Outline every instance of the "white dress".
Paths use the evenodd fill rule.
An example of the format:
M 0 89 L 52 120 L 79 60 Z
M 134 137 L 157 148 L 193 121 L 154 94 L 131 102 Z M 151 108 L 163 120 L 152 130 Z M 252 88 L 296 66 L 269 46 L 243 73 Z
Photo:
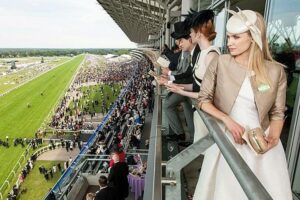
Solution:
M 214 46 L 211 46 L 206 49 L 202 50 L 201 51 L 198 58 L 196 63 L 194 67 L 194 73 L 193 75 L 196 82 L 198 86 L 201 86 L 201 83 L 198 82 L 197 78 L 201 80 L 203 79 L 205 73 L 208 66 L 205 63 L 205 59 L 208 53 L 213 51 L 218 53 L 219 55 L 220 53 L 220 51 L 218 47 Z M 202 119 L 196 110 L 193 115 L 194 125 L 194 143 L 208 134 L 208 130 L 205 125 Z
M 256 155 L 246 144 L 240 145 L 235 143 L 232 136 L 229 132 L 225 132 L 226 135 L 245 161 L 274 200 L 292 200 L 292 195 L 285 154 L 281 142 L 264 154 Z M 196 188 L 193 200 L 246 200 L 247 198 L 244 192 L 216 144 L 213 144 L 206 152 L 199 179 Z M 231 118 L 244 127 L 248 126 L 250 128 L 260 127 L 258 113 L 255 105 L 254 96 L 250 81 L 248 77 L 246 77 L 242 85 L 230 115 Z M 224 125 L 220 125 L 223 131 L 224 129 Z

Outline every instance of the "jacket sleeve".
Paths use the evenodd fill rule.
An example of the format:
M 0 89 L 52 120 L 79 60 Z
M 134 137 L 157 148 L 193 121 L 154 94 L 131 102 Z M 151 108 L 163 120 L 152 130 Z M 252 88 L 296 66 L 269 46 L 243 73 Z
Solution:
M 278 83 L 277 95 L 276 96 L 275 101 L 269 112 L 269 119 L 272 120 L 283 120 L 285 115 L 286 105 L 286 95 L 287 81 L 285 72 L 283 68 L 284 67 L 281 67 L 279 80 Z
M 177 70 L 177 66 L 179 62 L 179 59 L 181 55 L 181 52 L 180 52 L 173 54 L 173 55 L 170 60 L 169 68 L 172 72 L 173 71 Z
M 204 75 L 201 85 L 200 92 L 199 92 L 197 101 L 198 103 L 198 107 L 201 109 L 202 104 L 205 103 L 209 102 L 213 103 L 214 96 L 215 92 L 217 76 L 217 73 L 218 59 L 216 59 L 212 61 L 208 67 Z

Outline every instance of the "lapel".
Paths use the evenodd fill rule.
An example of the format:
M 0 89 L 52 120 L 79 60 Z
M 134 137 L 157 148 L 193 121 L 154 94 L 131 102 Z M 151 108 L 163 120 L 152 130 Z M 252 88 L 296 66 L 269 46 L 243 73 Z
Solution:
M 229 112 L 229 114 L 231 110 L 236 99 L 238 95 L 243 82 L 247 75 L 249 75 L 250 80 L 252 89 L 254 96 L 255 104 L 258 112 L 260 124 L 262 122 L 267 110 L 269 110 L 270 109 L 269 102 L 270 97 L 271 89 L 265 92 L 262 92 L 258 90 L 258 85 L 256 84 L 254 72 L 250 72 L 246 69 L 242 67 L 234 61 L 232 57 L 231 62 L 233 67 L 230 67 L 233 73 L 229 74 L 231 76 L 231 80 L 234 85 L 232 86 L 231 93 L 233 93 L 234 99 L 234 100 L 229 101 L 233 104 L 230 105 Z
M 259 117 L 260 122 L 262 122 L 267 114 L 268 114 L 268 112 L 271 108 L 273 104 L 274 103 L 272 103 L 276 95 L 274 95 L 274 88 L 271 88 L 266 91 L 259 91 L 259 85 L 256 83 L 255 78 L 255 73 L 250 79 L 251 84 L 254 95 L 255 101 L 256 106 L 258 111 Z
M 210 84 L 216 84 L 214 88 L 214 103 L 219 109 L 229 115 L 238 95 L 243 82 L 247 74 L 247 70 L 239 65 L 234 61 L 234 58 L 229 55 L 220 56 L 217 64 L 216 73 L 216 77 L 217 83 L 213 82 Z M 261 88 L 255 81 L 255 74 L 251 75 L 250 78 L 251 85 L 254 96 L 255 103 L 258 113 L 260 123 L 262 128 L 266 129 L 269 125 L 269 118 L 270 116 L 269 111 L 274 112 L 270 114 L 282 118 L 282 112 L 284 108 L 285 102 L 285 93 L 284 82 L 280 86 L 282 90 L 278 91 L 278 83 L 281 81 L 285 81 L 285 77 L 279 80 L 281 76 L 282 66 L 274 64 L 266 61 L 267 73 L 270 77 L 271 84 L 270 88 L 266 90 Z
M 225 68 L 228 68 L 228 73 L 225 73 L 227 77 L 223 77 L 230 80 L 224 80 L 224 84 L 227 89 L 226 91 L 225 89 L 226 94 L 227 92 L 230 94 L 225 96 L 229 96 L 229 98 L 230 98 L 228 102 L 230 102 L 228 106 L 228 113 L 230 113 L 237 97 L 239 93 L 240 89 L 247 74 L 247 70 L 236 63 L 232 57 L 230 60 L 229 65 Z M 228 82 L 228 86 L 227 84 Z

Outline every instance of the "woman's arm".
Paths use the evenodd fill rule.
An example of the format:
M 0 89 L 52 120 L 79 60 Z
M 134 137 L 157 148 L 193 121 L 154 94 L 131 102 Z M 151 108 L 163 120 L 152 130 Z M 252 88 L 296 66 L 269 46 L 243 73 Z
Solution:
M 193 87 L 193 84 L 175 84 L 174 82 L 174 85 L 181 87 L 185 88 L 183 89 L 187 91 L 192 91 Z M 196 96 L 195 98 L 197 98 Z
M 270 123 L 269 135 L 266 137 L 265 138 L 268 143 L 268 150 L 272 148 L 278 144 L 280 137 L 282 129 L 284 124 L 284 120 L 272 120 Z
M 210 51 L 212 52 L 209 52 L 205 58 L 205 66 L 209 66 L 209 65 L 214 59 L 218 59 L 219 54 L 215 51 Z
M 212 104 L 212 103 L 209 102 L 201 104 L 201 110 L 202 110 L 211 115 L 217 119 L 223 122 L 232 135 L 236 143 L 241 144 L 245 143 L 244 142 L 244 139 L 243 141 L 242 136 L 245 130 L 242 126 L 229 117 L 229 116 L 218 109 Z
M 277 85 L 278 83 L 278 89 L 276 98 L 274 104 L 269 112 L 270 124 L 269 135 L 265 138 L 268 143 L 268 149 L 270 149 L 278 144 L 282 130 L 284 123 L 284 113 L 286 109 L 285 105 L 286 99 L 286 90 L 287 84 L 286 75 L 282 66 L 280 73 L 280 75 Z
M 198 98 L 198 107 L 201 109 L 224 123 L 226 127 L 230 132 L 233 136 L 236 143 L 243 144 L 244 142 L 241 136 L 242 136 L 244 132 L 244 128 L 237 123 L 233 120 L 225 113 L 224 113 L 218 109 L 213 105 L 213 102 L 215 91 L 217 79 L 217 75 L 218 59 L 214 59 L 210 64 L 207 69 L 202 81 L 200 92 Z
M 196 99 L 198 98 L 198 92 L 192 92 L 184 90 L 184 87 L 180 87 L 179 84 L 165 84 L 165 85 L 169 91 L 174 92 L 172 93 L 176 93 L 180 95 L 185 96 Z M 184 84 L 187 85 L 189 84 Z

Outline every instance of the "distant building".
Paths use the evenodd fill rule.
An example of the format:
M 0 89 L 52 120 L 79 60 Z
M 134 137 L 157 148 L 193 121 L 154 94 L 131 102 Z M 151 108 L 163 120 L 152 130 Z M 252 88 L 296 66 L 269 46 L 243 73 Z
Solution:
M 105 60 L 106 59 L 110 59 L 112 58 L 119 57 L 117 55 L 113 54 L 106 54 L 108 55 L 104 55 Z
M 17 61 L 11 61 L 11 70 L 16 69 L 17 69 L 15 62 Z

